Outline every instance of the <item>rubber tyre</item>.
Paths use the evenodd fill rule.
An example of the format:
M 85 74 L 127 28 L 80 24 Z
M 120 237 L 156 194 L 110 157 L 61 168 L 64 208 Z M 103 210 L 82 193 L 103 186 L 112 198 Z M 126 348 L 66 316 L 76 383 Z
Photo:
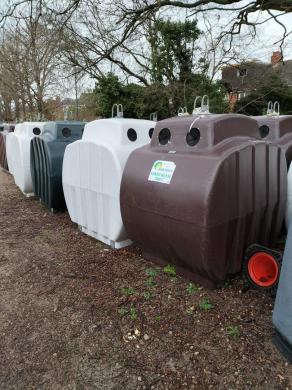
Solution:
M 266 292 L 271 296 L 274 297 L 276 294 L 277 289 L 280 275 L 282 260 L 282 254 L 279 252 L 257 244 L 251 244 L 247 249 L 245 253 L 243 264 L 243 277 L 247 282 L 249 286 L 255 289 Z M 265 284 L 259 282 L 257 283 L 254 277 L 251 273 L 251 266 L 250 262 L 254 260 L 255 256 L 261 253 L 266 254 L 273 258 L 273 262 L 277 268 L 277 274 L 274 279 L 267 285 L 263 285 Z

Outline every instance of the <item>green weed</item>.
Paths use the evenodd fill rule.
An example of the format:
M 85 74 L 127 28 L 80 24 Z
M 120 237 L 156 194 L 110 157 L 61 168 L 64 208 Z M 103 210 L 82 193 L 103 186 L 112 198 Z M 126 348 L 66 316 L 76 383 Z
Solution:
M 150 291 L 146 291 L 142 293 L 142 295 L 144 298 L 144 299 L 148 300 L 152 298 L 153 296 L 153 295 Z
M 134 295 L 135 292 L 133 288 L 131 287 L 125 287 L 121 289 L 121 292 L 123 295 L 130 296 Z
M 229 336 L 233 338 L 237 338 L 239 336 L 240 332 L 238 327 L 236 326 L 230 326 L 226 329 L 228 336 Z
M 171 265 L 166 265 L 163 269 L 164 273 L 172 277 L 175 277 L 176 275 L 176 271 L 175 266 Z
M 146 280 L 146 284 L 148 287 L 152 287 L 156 285 L 156 282 L 154 277 L 152 276 L 151 276 Z
M 209 299 L 205 298 L 204 298 L 199 302 L 199 306 L 202 310 L 207 311 L 211 310 L 213 307 L 214 306 L 210 303 Z
M 159 269 L 155 268 L 149 268 L 145 270 L 146 275 L 149 277 L 154 277 L 158 275 L 159 271 Z
M 135 307 L 131 307 L 130 310 L 129 314 L 131 319 L 134 320 L 136 320 L 138 316 L 137 313 L 136 309 Z
M 187 285 L 186 290 L 189 295 L 192 295 L 196 293 L 196 291 L 197 293 L 199 289 L 197 285 L 191 282 Z

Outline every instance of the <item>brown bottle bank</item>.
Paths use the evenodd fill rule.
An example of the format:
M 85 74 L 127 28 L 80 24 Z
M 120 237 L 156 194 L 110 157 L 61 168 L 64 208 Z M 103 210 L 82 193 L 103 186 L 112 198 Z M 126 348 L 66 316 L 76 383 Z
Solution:
M 6 138 L 9 133 L 14 131 L 14 125 L 5 125 L 5 126 L 1 132 L 0 130 L 0 167 L 7 171 L 8 171 L 8 167 L 6 151 Z
M 284 150 L 260 139 L 257 121 L 242 115 L 225 114 L 219 115 L 209 114 L 171 118 L 157 123 L 150 145 L 138 149 L 131 154 L 126 165 L 121 185 L 121 211 L 124 224 L 130 238 L 142 248 L 144 257 L 161 265 L 174 264 L 178 273 L 208 288 L 219 287 L 229 274 L 240 272 L 244 250 L 252 243 L 273 246 L 277 239 L 283 222 L 286 200 L 287 172 Z

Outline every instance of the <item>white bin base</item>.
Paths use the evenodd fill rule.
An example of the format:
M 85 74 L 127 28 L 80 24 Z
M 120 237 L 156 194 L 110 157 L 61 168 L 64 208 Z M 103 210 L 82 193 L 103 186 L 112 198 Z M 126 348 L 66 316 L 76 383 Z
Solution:
M 28 198 L 35 197 L 35 195 L 32 191 L 32 193 L 25 193 L 22 191 L 21 191 L 24 196 Z
M 128 239 L 123 241 L 114 241 L 100 234 L 90 230 L 84 227 L 79 225 L 78 228 L 79 226 L 80 231 L 104 243 L 109 246 L 113 249 L 120 249 L 128 246 L 132 244 L 132 241 Z

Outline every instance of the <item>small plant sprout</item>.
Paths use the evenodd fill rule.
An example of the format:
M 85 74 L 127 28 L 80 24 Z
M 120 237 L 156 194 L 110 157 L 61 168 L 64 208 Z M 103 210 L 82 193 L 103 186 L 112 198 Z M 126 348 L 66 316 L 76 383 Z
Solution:
M 146 284 L 148 287 L 152 287 L 155 286 L 156 282 L 154 277 L 152 276 L 151 276 L 146 280 Z
M 213 307 L 214 306 L 210 303 L 209 299 L 205 298 L 204 298 L 199 302 L 199 306 L 202 310 L 207 311 L 211 310 Z
M 157 315 L 156 314 L 155 319 L 158 323 L 161 319 L 161 316 L 160 315 Z
M 142 295 L 144 298 L 144 299 L 148 300 L 152 298 L 153 295 L 152 294 L 150 291 L 146 291 L 142 293 Z
M 131 287 L 125 287 L 121 289 L 121 292 L 123 295 L 130 296 L 134 295 L 135 292 L 133 288 Z
M 197 293 L 199 289 L 197 285 L 191 282 L 187 285 L 186 290 L 189 295 L 192 295 L 196 293 L 196 291 Z
M 128 313 L 128 309 L 127 309 L 123 307 L 122 307 L 117 310 L 117 311 L 120 316 L 124 316 Z
M 136 320 L 138 316 L 137 313 L 136 308 L 132 306 L 130 309 L 129 315 L 131 316 L 129 317 L 133 320 Z
M 240 332 L 237 326 L 228 326 L 226 330 L 229 337 L 236 338 L 239 336 Z
M 145 272 L 148 277 L 154 277 L 158 275 L 159 271 L 159 269 L 155 268 L 147 268 Z
M 171 265 L 166 265 L 163 269 L 164 273 L 172 277 L 176 277 L 176 271 L 175 266 Z

